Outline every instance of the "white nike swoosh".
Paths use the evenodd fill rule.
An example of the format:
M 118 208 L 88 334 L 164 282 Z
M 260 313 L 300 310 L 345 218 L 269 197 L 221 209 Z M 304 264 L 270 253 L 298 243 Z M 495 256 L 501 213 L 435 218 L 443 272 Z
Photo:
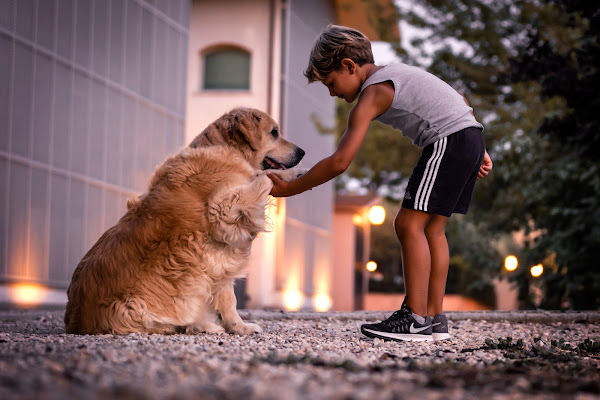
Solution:
M 432 327 L 442 324 L 440 323 L 434 323 L 433 322 Z
M 409 332 L 413 334 L 421 332 L 425 330 L 426 330 L 431 327 L 431 325 L 419 328 L 415 328 L 414 325 L 414 323 L 412 323 L 409 329 Z
M 432 335 L 415 335 L 407 334 L 391 333 L 366 329 L 365 331 L 369 332 L 379 337 L 384 337 L 394 339 L 410 341 L 425 341 L 432 340 Z

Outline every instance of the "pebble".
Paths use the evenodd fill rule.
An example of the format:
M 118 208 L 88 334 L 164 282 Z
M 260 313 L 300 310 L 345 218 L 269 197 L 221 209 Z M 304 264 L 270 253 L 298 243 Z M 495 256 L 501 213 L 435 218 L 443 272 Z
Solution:
M 39 399 L 122 398 L 177 399 L 210 398 L 280 399 L 388 399 L 408 397 L 423 399 L 463 398 L 479 399 L 483 396 L 494 398 L 563 398 L 565 393 L 538 388 L 531 382 L 533 369 L 519 373 L 519 369 L 493 377 L 501 365 L 512 362 L 507 356 L 507 350 L 486 348 L 484 340 L 512 337 L 514 342 L 520 338 L 529 346 L 533 346 L 533 338 L 542 337 L 540 345 L 550 349 L 549 341 L 563 339 L 574 347 L 585 338 L 600 341 L 599 325 L 595 323 L 518 323 L 487 319 L 449 320 L 452 340 L 437 342 L 394 342 L 368 338 L 360 334 L 360 324 L 368 322 L 364 313 L 347 313 L 342 316 L 314 313 L 294 313 L 257 310 L 241 312 L 244 318 L 260 325 L 264 333 L 245 336 L 222 334 L 176 335 L 149 335 L 145 334 L 81 336 L 64 334 L 63 311 L 29 311 L 0 311 L 0 399 L 34 398 Z M 583 380 L 587 371 L 598 371 L 600 367 L 599 355 L 577 357 Z M 591 380 L 569 398 L 597 396 L 596 387 Z M 477 380 L 478 371 L 485 375 Z

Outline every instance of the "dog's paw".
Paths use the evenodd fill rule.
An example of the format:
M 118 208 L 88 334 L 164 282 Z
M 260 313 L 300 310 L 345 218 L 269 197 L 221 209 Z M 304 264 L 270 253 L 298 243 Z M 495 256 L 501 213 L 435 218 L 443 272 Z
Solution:
M 186 327 L 186 333 L 213 333 L 217 334 L 226 333 L 225 329 L 220 325 L 209 321 L 203 321 L 205 322 L 195 324 L 190 326 Z
M 253 323 L 245 323 L 243 324 L 237 324 L 231 327 L 230 331 L 235 334 L 242 335 L 261 333 L 262 332 L 262 328 L 258 325 Z
M 304 174 L 309 170 L 305 168 L 301 168 L 297 167 L 299 168 L 294 168 L 283 170 L 269 170 L 269 173 L 276 175 L 283 180 L 288 181 L 295 179 Z
M 218 334 L 222 333 L 226 333 L 225 329 L 221 326 L 217 324 L 213 324 L 210 326 L 205 326 L 203 330 L 204 333 L 214 333 Z

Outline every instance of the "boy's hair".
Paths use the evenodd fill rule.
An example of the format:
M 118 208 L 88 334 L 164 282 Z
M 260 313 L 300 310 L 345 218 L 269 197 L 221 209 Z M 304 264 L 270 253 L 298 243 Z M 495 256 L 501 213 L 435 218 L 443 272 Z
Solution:
M 310 57 L 308 66 L 304 73 L 310 83 L 316 81 L 323 81 L 327 75 L 333 71 L 341 69 L 341 60 L 345 58 L 350 58 L 360 66 L 369 63 L 374 63 L 371 44 L 367 37 L 359 31 L 348 27 L 330 24 L 323 30 L 313 46 Z

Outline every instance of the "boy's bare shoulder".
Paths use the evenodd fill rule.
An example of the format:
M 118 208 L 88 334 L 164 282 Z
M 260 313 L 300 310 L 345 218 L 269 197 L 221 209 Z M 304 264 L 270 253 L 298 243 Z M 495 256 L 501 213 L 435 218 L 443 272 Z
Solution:
M 386 112 L 392 104 L 394 97 L 394 87 L 391 81 L 387 81 L 379 83 L 373 84 L 365 88 L 360 95 L 357 105 L 372 107 L 377 110 L 377 115 L 380 115 Z

